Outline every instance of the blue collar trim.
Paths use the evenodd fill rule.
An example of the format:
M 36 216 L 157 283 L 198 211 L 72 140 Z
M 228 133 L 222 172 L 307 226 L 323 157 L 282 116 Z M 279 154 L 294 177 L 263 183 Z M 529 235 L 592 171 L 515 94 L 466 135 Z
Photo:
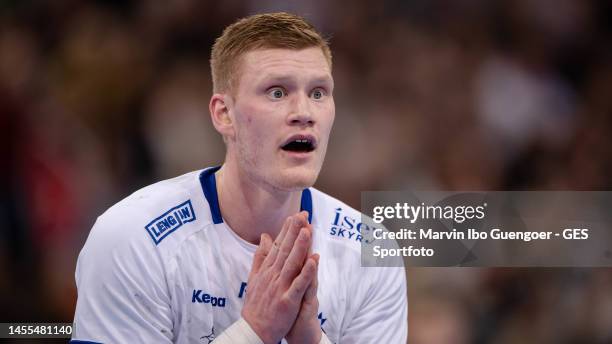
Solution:
M 209 168 L 202 171 L 199 177 L 200 181 L 205 197 L 209 203 L 213 221 L 216 224 L 223 223 L 223 220 L 219 206 L 217 189 L 216 185 L 215 172 L 219 170 L 221 166 L 217 166 L 215 167 Z
M 305 189 L 302 191 L 301 200 L 300 211 L 307 211 L 308 213 L 308 222 L 312 224 L 312 217 L 313 213 L 312 208 L 312 197 L 311 192 L 309 189 Z
M 219 170 L 221 166 L 218 166 L 206 169 L 200 173 L 199 179 L 203 190 L 204 195 L 210 206 L 211 213 L 214 224 L 218 224 L 223 223 L 223 220 L 219 205 L 216 183 L 215 172 Z M 301 197 L 300 211 L 308 211 L 308 219 L 309 223 L 312 223 L 312 197 L 310 189 L 303 189 Z

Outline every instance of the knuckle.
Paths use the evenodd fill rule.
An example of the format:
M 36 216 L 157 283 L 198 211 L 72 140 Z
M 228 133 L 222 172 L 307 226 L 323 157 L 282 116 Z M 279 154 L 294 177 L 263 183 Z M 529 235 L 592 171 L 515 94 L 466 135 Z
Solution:
M 281 312 L 285 312 L 289 311 L 291 307 L 291 303 L 290 299 L 286 296 L 282 296 L 284 297 L 281 297 L 278 303 L 278 310 Z
M 315 294 L 315 297 L 313 301 L 312 302 L 313 307 L 314 309 L 318 309 L 319 307 L 318 297 L 317 299 Z
M 294 293 L 298 295 L 299 295 L 303 294 L 304 290 L 305 289 L 303 285 L 302 280 L 298 280 L 294 288 Z
M 281 263 L 286 261 L 289 256 L 289 252 L 281 251 L 278 256 L 278 258 Z
M 293 261 L 288 263 L 288 269 L 293 273 L 301 271 L 302 265 L 298 263 L 300 262 Z
M 271 271 L 270 270 L 268 281 L 270 288 L 278 288 L 278 284 L 277 282 L 280 278 L 281 274 L 279 271 L 275 270 Z

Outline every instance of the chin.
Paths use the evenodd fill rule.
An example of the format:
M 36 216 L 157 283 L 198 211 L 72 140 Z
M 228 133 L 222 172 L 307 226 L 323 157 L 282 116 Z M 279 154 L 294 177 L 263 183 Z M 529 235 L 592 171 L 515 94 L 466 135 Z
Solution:
M 301 167 L 299 168 L 292 168 L 284 171 L 278 176 L 277 183 L 274 183 L 281 189 L 289 191 L 299 191 L 309 187 L 313 186 L 317 179 L 319 170 L 317 169 L 307 168 Z

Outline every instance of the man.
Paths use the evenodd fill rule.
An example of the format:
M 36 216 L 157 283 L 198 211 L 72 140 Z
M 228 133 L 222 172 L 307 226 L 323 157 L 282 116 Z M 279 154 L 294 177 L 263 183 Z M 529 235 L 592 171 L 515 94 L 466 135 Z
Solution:
M 214 126 L 224 139 L 227 148 L 225 164 L 157 183 L 136 192 L 112 207 L 97 220 L 79 257 L 76 278 L 79 293 L 72 342 L 146 343 L 330 343 L 405 343 L 407 334 L 406 282 L 402 268 L 361 268 L 360 263 L 360 213 L 312 187 L 322 165 L 335 113 L 330 48 L 312 26 L 299 17 L 284 12 L 247 17 L 229 26 L 213 46 L 211 62 L 214 92 L 209 108 Z

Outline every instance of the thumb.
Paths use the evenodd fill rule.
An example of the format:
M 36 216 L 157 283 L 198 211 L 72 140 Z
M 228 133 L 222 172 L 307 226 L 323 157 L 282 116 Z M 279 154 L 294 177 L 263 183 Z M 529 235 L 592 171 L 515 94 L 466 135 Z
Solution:
M 314 277 L 311 283 L 305 293 L 303 302 L 306 303 L 310 304 L 316 301 L 317 299 L 318 280 L 318 276 L 319 258 L 320 258 L 319 254 L 314 254 L 309 257 L 309 259 L 315 260 L 315 264 L 316 268 Z

